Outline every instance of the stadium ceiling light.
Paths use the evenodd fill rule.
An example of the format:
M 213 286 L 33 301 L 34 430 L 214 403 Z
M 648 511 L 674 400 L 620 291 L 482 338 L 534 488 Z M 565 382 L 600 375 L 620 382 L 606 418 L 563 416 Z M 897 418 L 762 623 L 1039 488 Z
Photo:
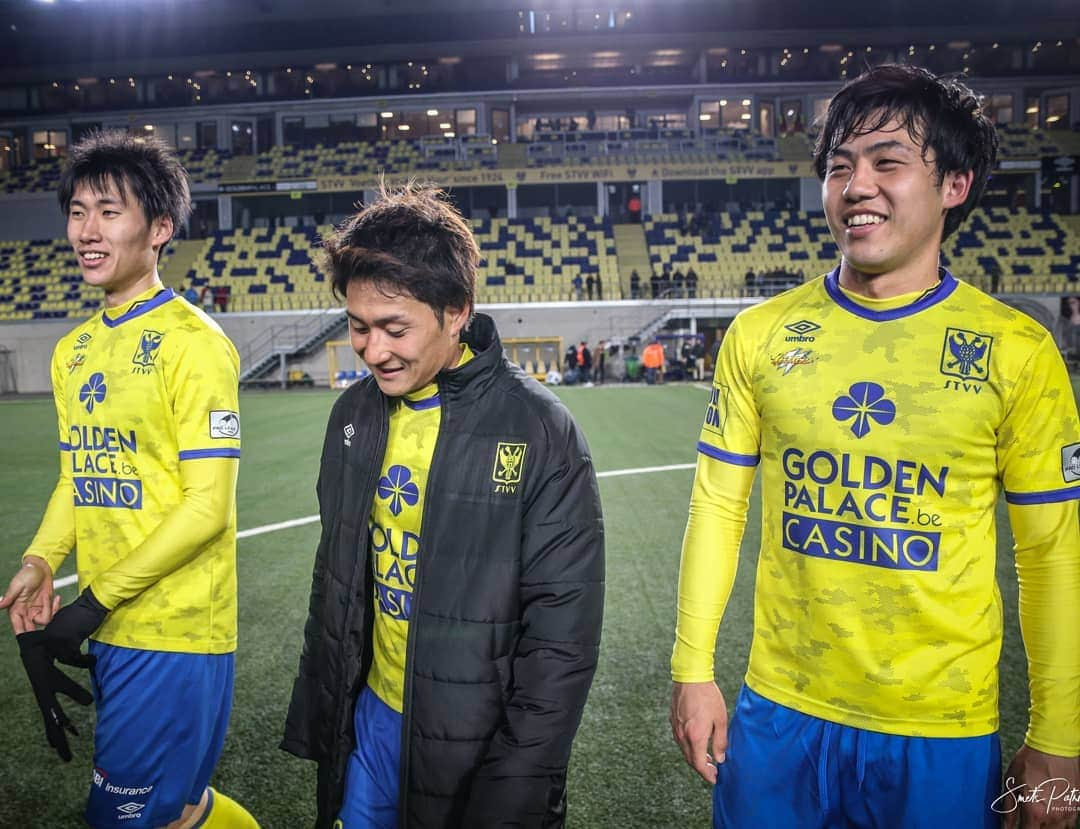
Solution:
M 699 116 L 699 121 L 710 121 L 712 116 L 708 113 L 700 113 Z
M 1026 114 L 1038 114 L 1038 105 L 1029 107 L 1025 111 Z
M 721 107 L 729 105 L 727 99 L 722 99 L 718 102 Z
M 1060 120 L 1061 116 L 1056 114 L 1046 118 L 1046 123 L 1054 123 Z
M 751 115 L 750 113 L 744 113 L 740 116 L 742 120 L 750 120 L 752 116 Z
M 456 134 L 452 131 L 447 131 L 443 133 L 445 137 L 450 138 L 454 138 Z
M 744 106 L 750 106 L 751 104 L 751 100 L 749 99 L 743 99 L 740 103 Z
M 388 119 L 394 117 L 394 112 L 389 111 L 379 113 L 381 118 Z
M 439 128 L 444 130 L 448 130 L 452 128 L 452 124 L 448 122 L 444 122 L 439 124 Z
M 411 128 L 409 124 L 398 124 L 396 128 L 400 131 L 409 131 Z
M 434 117 L 438 116 L 439 112 L 437 109 L 428 109 L 425 114 L 430 117 Z
M 150 124 L 146 124 L 145 126 L 144 124 L 144 130 L 148 132 L 151 132 L 155 129 L 154 125 Z

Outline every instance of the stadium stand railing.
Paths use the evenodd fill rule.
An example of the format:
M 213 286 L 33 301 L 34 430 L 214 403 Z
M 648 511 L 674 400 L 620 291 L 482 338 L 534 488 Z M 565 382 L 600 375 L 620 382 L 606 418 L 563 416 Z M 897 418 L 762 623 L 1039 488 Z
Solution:
M 706 216 L 694 233 L 689 233 L 675 213 L 646 217 L 643 227 L 651 269 L 658 275 L 666 269 L 685 275 L 691 266 L 697 275 L 697 298 L 737 297 L 747 294 L 746 273 L 781 275 L 757 281 L 751 293 L 760 294 L 763 284 L 778 289 L 790 284 L 790 276 L 812 278 L 834 267 L 840 256 L 821 214 L 779 210 L 716 213 Z M 608 219 L 570 216 L 564 219 L 537 218 L 472 220 L 482 259 L 478 275 L 478 301 L 486 303 L 557 302 L 577 299 L 574 278 L 581 276 L 583 298 L 590 275 L 594 281 L 594 298 L 623 299 L 627 276 L 619 271 L 614 229 Z M 319 241 L 330 227 L 300 226 L 217 232 L 205 241 L 186 274 L 170 273 L 169 263 L 177 245 L 167 249 L 160 268 L 180 292 L 186 287 L 228 289 L 227 311 L 288 311 L 336 307 L 338 303 L 316 261 Z M 996 286 L 1001 293 L 1075 293 L 1080 277 L 1080 225 L 1070 217 L 1041 212 L 988 208 L 975 210 L 964 227 L 946 241 L 941 260 L 955 275 L 990 291 Z M 66 239 L 0 241 L 0 321 L 84 318 L 100 307 L 100 292 L 83 284 L 76 259 Z M 642 297 L 651 296 L 649 273 L 640 272 Z M 688 291 L 671 285 L 665 295 L 684 296 Z

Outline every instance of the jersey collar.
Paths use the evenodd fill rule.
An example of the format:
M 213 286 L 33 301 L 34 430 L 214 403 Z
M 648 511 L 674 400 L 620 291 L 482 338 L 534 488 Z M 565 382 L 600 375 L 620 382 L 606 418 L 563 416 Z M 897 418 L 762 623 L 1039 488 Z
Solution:
M 176 295 L 171 288 L 164 288 L 148 300 L 136 301 L 126 312 L 111 320 L 106 311 L 102 310 L 102 321 L 108 328 L 115 328 L 128 321 L 134 319 L 159 307 L 174 298 Z
M 840 265 L 825 277 L 824 286 L 830 297 L 843 308 L 858 317 L 872 321 L 883 322 L 899 319 L 914 315 L 939 303 L 949 297 L 959 284 L 947 269 L 942 269 L 942 280 L 936 287 L 909 304 L 895 308 L 880 311 L 865 307 L 847 297 L 839 286 L 838 280 Z

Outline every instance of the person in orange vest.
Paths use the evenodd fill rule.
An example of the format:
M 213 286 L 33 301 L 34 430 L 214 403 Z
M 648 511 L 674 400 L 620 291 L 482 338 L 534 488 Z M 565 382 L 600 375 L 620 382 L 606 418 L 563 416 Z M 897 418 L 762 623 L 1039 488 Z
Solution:
M 663 347 L 658 340 L 655 340 L 645 348 L 642 353 L 642 363 L 646 370 L 646 382 L 649 384 L 662 383 L 663 379 L 663 370 L 665 359 L 665 355 Z

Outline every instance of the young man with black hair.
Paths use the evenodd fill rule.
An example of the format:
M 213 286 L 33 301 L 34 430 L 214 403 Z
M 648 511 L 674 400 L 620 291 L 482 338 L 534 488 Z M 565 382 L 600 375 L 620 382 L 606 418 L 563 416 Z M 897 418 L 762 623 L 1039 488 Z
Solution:
M 337 295 L 344 296 L 353 347 L 373 373 L 340 396 L 327 427 L 318 483 L 322 533 L 316 556 L 304 646 L 287 721 L 283 749 L 318 763 L 317 827 L 559 827 L 565 822 L 567 762 L 597 662 L 603 603 L 603 530 L 596 477 L 585 441 L 567 410 L 552 394 L 507 361 L 491 318 L 473 312 L 478 249 L 468 225 L 436 190 L 413 185 L 387 193 L 352 217 L 326 243 L 326 263 Z
M 65 732 L 77 733 L 56 700 L 57 692 L 89 705 L 92 696 L 56 667 L 56 662 L 91 670 L 97 717 L 94 739 L 94 772 L 85 817 L 93 827 L 248 828 L 258 825 L 242 807 L 207 786 L 222 749 L 231 705 L 236 634 L 235 489 L 240 448 L 237 351 L 216 324 L 162 284 L 156 268 L 160 253 L 191 212 L 187 174 L 165 144 L 116 131 L 96 132 L 74 145 L 58 189 L 68 235 L 87 283 L 104 290 L 104 309 L 60 340 L 52 359 L 52 382 L 59 427 L 61 474 L 40 526 L 3 598 L 45 725 L 48 741 L 66 762 L 72 755 Z M 73 548 L 77 548 L 79 598 L 62 608 L 52 577 Z
M 670 726 L 687 762 L 714 786 L 714 826 L 785 826 L 996 827 L 1003 813 L 1009 825 L 1067 826 L 1076 820 L 1075 787 L 1080 786 L 1080 525 L 1080 477 L 1065 461 L 1080 445 L 1076 405 L 1064 366 L 1048 332 L 1029 318 L 959 280 L 940 266 L 940 247 L 978 202 L 995 159 L 997 138 L 975 95 L 963 85 L 906 65 L 875 67 L 845 86 L 831 101 L 815 152 L 827 222 L 843 256 L 836 270 L 738 315 L 722 345 L 703 426 L 680 577 Z M 1001 601 L 995 581 L 995 506 L 1002 490 L 1008 503 L 1020 588 L 1020 621 L 1028 656 L 1031 708 L 1028 733 L 1001 786 L 997 671 L 1002 639 Z M 762 529 L 755 590 L 755 626 L 748 669 L 729 731 L 726 704 L 713 679 L 715 636 L 734 577 L 752 480 L 762 466 Z

